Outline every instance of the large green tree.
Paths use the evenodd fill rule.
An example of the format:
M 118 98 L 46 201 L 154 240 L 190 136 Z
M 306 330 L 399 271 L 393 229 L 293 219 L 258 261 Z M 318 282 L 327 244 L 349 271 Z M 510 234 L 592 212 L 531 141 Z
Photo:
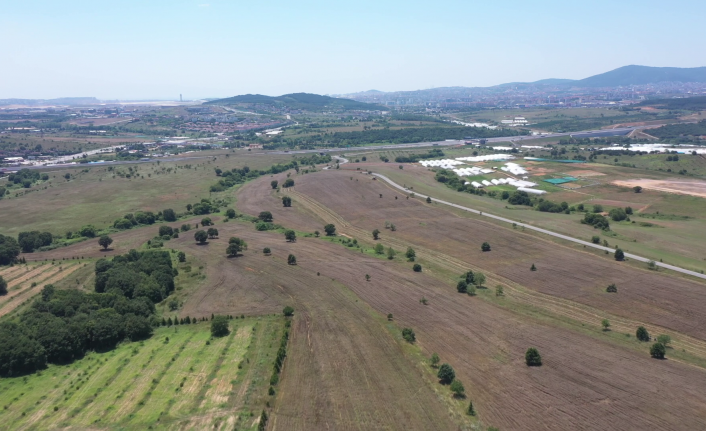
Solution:
M 0 265 L 7 265 L 13 262 L 17 257 L 20 253 L 20 247 L 17 241 L 13 237 L 2 235 L 0 233 Z
M 437 376 L 442 384 L 450 384 L 455 378 L 455 372 L 451 365 L 445 363 L 440 366 L 438 371 Z

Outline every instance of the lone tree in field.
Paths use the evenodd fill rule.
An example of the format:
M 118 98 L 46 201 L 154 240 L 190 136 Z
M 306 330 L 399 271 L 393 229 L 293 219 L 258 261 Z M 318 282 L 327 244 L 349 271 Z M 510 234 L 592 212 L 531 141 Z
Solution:
M 485 252 L 491 251 L 491 248 L 489 243 L 488 242 L 484 242 L 481 247 L 481 249 L 484 253 Z
M 200 230 L 196 232 L 195 231 L 194 237 L 197 242 L 201 244 L 207 243 L 206 242 L 208 238 L 208 234 L 204 230 Z
M 475 283 L 478 288 L 482 288 L 484 283 L 485 283 L 486 279 L 485 275 L 479 272 L 475 274 Z
M 536 348 L 532 347 L 526 351 L 525 357 L 526 365 L 529 366 L 541 366 L 542 364 L 541 356 Z
M 427 203 L 432 203 L 432 199 L 429 197 L 427 197 L 426 200 Z
M 331 224 L 328 224 L 324 226 L 324 230 L 327 236 L 334 236 L 336 233 L 336 229 L 335 225 Z
M 294 311 L 293 307 L 289 306 L 285 306 L 283 310 L 283 315 L 286 317 L 290 317 L 293 315 Z
M 421 272 L 422 270 L 422 266 L 419 264 L 414 264 L 413 267 L 413 271 L 416 272 Z
M 438 354 L 437 353 L 433 353 L 430 358 L 430 366 L 434 368 L 436 368 L 437 367 L 439 362 L 440 362 L 440 358 Z
M 99 239 L 98 241 L 99 245 L 103 247 L 104 250 L 107 250 L 110 245 L 111 245 L 113 241 L 112 237 L 111 239 L 108 235 L 102 235 Z
M 226 210 L 226 217 L 230 219 L 232 219 L 236 217 L 236 213 L 234 209 L 231 208 Z
M 416 340 L 416 336 L 414 332 L 411 328 L 403 328 L 402 332 L 402 336 L 406 341 L 410 343 L 414 343 Z
M 618 290 L 616 285 L 615 284 L 611 284 L 606 288 L 606 292 L 611 293 L 617 293 Z
M 271 251 L 269 247 L 265 247 L 264 249 L 263 247 L 263 254 L 268 255 L 272 254 L 271 253 Z
M 372 277 L 368 274 L 365 274 L 366 283 L 367 282 L 369 282 L 371 278 Z
M 666 349 L 664 345 L 663 344 L 658 342 L 653 344 L 650 349 L 650 354 L 653 358 L 660 359 L 664 359 L 666 353 Z
M 294 230 L 286 230 L 284 234 L 287 242 L 296 242 L 296 234 Z
M 611 325 L 608 319 L 603 319 L 601 323 L 603 328 L 603 331 L 608 331 Z
M 294 186 L 294 180 L 290 178 L 289 178 L 283 183 L 283 187 L 285 188 L 289 188 Z
M 531 266 L 530 270 L 533 271 L 537 271 L 537 269 L 534 263 Z
M 270 182 L 272 190 L 273 189 L 276 189 L 278 185 L 278 181 L 276 180 L 274 180 Z
M 210 239 L 212 239 L 218 236 L 218 230 L 215 228 L 210 228 L 207 230 L 207 234 Z
M 1 275 L 0 277 L 0 297 L 1 295 L 5 295 L 8 293 L 7 288 L 7 283 Z
M 379 238 L 380 231 L 377 229 L 376 229 L 372 231 L 372 233 L 374 240 L 378 240 Z
M 258 216 L 259 219 L 264 222 L 271 222 L 273 221 L 273 217 L 270 211 L 262 211 Z
M 291 197 L 287 196 L 283 196 L 285 197 L 282 197 L 282 202 L 284 207 L 291 207 L 291 203 L 292 201 Z
M 637 186 L 633 187 L 634 192 L 637 193 L 641 193 L 642 191 L 642 187 L 640 186 Z
M 637 328 L 636 333 L 636 338 L 640 341 L 646 342 L 650 340 L 650 337 L 648 332 L 645 327 L 641 326 Z
M 211 219 L 212 218 L 206 217 L 201 220 L 201 225 L 204 226 L 204 227 L 214 225 Z
M 229 257 L 234 257 L 238 255 L 242 251 L 247 249 L 247 243 L 243 240 L 237 237 L 231 237 L 229 240 L 229 244 L 226 250 Z
M 657 342 L 658 342 L 666 347 L 671 343 L 671 337 L 668 335 L 664 334 L 657 336 Z
M 455 378 L 455 371 L 449 364 L 445 363 L 440 366 L 438 371 L 437 376 L 442 384 L 450 384 Z
M 211 321 L 211 335 L 214 337 L 221 337 L 226 336 L 230 333 L 229 328 L 228 320 L 226 316 L 219 315 L 214 317 Z
M 465 389 L 463 385 L 458 379 L 454 379 L 451 384 L 450 388 L 453 393 L 455 398 L 465 398 Z
M 619 249 L 616 249 L 614 256 L 616 261 L 623 261 L 624 259 L 624 253 L 622 249 L 618 248 Z
M 409 246 L 405 254 L 406 258 L 407 256 L 408 261 L 412 262 L 414 261 L 416 257 L 416 253 L 415 250 L 410 247 Z
M 466 411 L 467 415 L 474 416 L 476 415 L 476 413 L 474 409 L 473 403 L 474 402 L 470 401 L 469 405 Z
M 467 293 L 468 285 L 465 280 L 460 280 L 457 284 L 457 291 L 460 293 Z
M 287 262 L 290 265 L 297 265 L 296 257 L 292 254 L 289 254 Z

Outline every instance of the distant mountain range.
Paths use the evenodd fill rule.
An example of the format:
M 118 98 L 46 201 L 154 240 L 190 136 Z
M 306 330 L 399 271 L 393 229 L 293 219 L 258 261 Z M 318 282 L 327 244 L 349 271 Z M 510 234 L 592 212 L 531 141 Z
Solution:
M 290 109 L 313 111 L 338 110 L 381 110 L 385 108 L 374 104 L 365 103 L 343 98 L 338 98 L 307 93 L 294 93 L 275 97 L 268 96 L 257 94 L 249 94 L 220 99 L 209 101 L 203 104 L 210 105 L 261 104 L 276 107 L 286 107 Z

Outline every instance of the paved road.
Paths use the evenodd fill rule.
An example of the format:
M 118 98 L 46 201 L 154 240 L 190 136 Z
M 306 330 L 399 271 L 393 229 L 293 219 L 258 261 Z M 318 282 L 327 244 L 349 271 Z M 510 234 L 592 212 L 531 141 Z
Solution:
M 452 203 L 433 198 L 434 202 L 439 203 L 494 219 L 500 221 L 512 224 L 536 231 L 548 235 L 604 251 L 614 252 L 616 250 L 572 237 L 534 226 L 484 212 Z M 703 279 L 706 279 L 706 275 L 679 267 L 660 262 L 654 262 L 657 266 Z M 408 193 L 413 193 L 417 196 L 426 200 L 427 196 L 408 189 L 394 182 L 384 175 L 373 173 L 373 175 L 385 181 L 394 187 Z M 647 263 L 650 259 L 629 253 L 625 253 L 625 257 Z

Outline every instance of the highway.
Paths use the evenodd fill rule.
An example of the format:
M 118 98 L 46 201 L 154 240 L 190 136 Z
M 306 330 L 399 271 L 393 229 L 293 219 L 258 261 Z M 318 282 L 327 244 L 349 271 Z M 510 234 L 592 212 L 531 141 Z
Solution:
M 449 202 L 432 198 L 434 202 L 450 206 L 461 210 L 466 211 L 507 223 L 512 224 L 542 233 L 548 235 L 596 249 L 613 253 L 615 249 L 603 246 L 569 236 L 561 234 L 524 223 L 491 214 Z M 679 267 L 660 262 L 654 262 L 657 266 L 684 274 L 700 278 L 706 280 L 706 275 Z M 415 196 L 425 199 L 429 196 L 427 196 L 408 189 L 394 182 L 384 175 L 373 173 L 372 175 L 385 181 L 394 187 L 407 193 L 414 193 Z M 630 253 L 624 253 L 626 258 L 628 258 L 647 263 L 650 259 Z M 340 159 L 339 162 L 346 163 L 345 159 Z
M 619 136 L 626 135 L 634 130 L 645 127 L 643 126 L 622 128 L 602 130 L 604 129 L 575 132 L 555 133 L 539 135 L 533 135 L 502 137 L 486 138 L 486 143 L 503 142 L 521 142 L 538 139 L 561 137 L 571 136 L 579 138 L 615 136 Z M 374 146 L 342 147 L 336 148 L 305 150 L 279 151 L 273 151 L 269 154 L 297 154 L 367 150 L 379 150 L 422 147 L 435 146 L 455 146 L 463 144 L 465 140 L 449 140 L 447 141 L 426 142 L 403 144 L 390 144 Z

